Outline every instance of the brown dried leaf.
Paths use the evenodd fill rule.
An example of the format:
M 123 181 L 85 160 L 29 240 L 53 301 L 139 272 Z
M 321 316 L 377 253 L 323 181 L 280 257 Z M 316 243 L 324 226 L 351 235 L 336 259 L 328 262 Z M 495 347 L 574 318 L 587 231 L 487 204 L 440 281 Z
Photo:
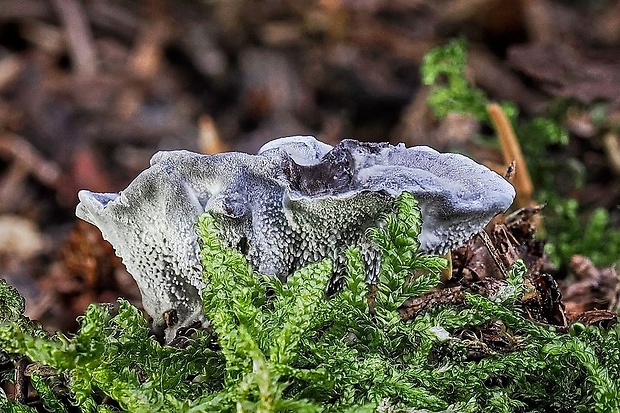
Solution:
M 538 81 L 545 90 L 552 95 L 568 98 L 574 98 L 585 103 L 591 103 L 597 99 L 602 99 L 612 102 L 616 105 L 620 105 L 620 73 L 617 69 L 617 64 L 594 60 L 587 57 L 569 45 L 556 43 L 536 43 L 532 44 L 512 46 L 508 52 L 508 61 L 510 65 Z
M 601 268 L 597 268 L 588 257 L 578 255 L 574 255 L 571 259 L 570 266 L 570 270 L 573 275 L 573 281 L 562 285 L 562 290 L 567 310 L 570 314 L 578 315 L 591 310 L 604 310 L 617 311 L 619 307 L 620 289 L 620 278 L 616 271 L 613 267 Z
M 88 223 L 81 221 L 77 221 L 76 225 L 61 253 L 62 260 L 68 278 L 77 279 L 84 283 L 88 290 L 92 290 L 109 289 L 114 288 L 116 283 L 114 274 L 116 269 L 122 266 L 119 258 L 115 256 L 112 246 L 108 243 L 104 241 L 98 229 Z
M 437 305 L 460 305 L 464 304 L 466 292 L 478 294 L 485 296 L 490 296 L 496 293 L 502 285 L 502 282 L 491 277 L 487 277 L 476 282 L 470 283 L 465 282 L 455 286 L 438 289 L 429 292 L 419 297 L 412 298 L 406 301 L 400 306 L 399 312 L 404 321 L 412 319 Z
M 399 310 L 403 320 L 409 320 L 438 304 L 457 305 L 464 304 L 466 292 L 489 296 L 494 295 L 505 282 L 507 271 L 517 260 L 522 259 L 529 269 L 525 281 L 528 288 L 521 301 L 523 307 L 527 316 L 537 322 L 555 325 L 565 329 L 567 323 L 564 307 L 561 301 L 561 295 L 558 285 L 549 273 L 550 265 L 543 251 L 543 244 L 535 238 L 537 215 L 543 207 L 535 206 L 520 209 L 503 220 L 499 219 L 489 225 L 487 229 L 461 247 L 452 252 L 454 270 L 453 275 L 444 288 L 439 288 L 424 295 L 407 300 Z
M 529 268 L 526 282 L 531 288 L 524 296 L 521 301 L 525 314 L 531 319 L 540 323 L 549 324 L 564 328 L 568 326 L 567 318 L 565 312 L 565 307 L 561 300 L 563 299 L 558 284 L 550 274 L 541 271 L 535 267 Z
M 579 322 L 584 324 L 588 326 L 592 325 L 596 325 L 601 328 L 605 329 L 609 329 L 615 326 L 618 321 L 618 317 L 616 313 L 611 311 L 605 310 L 591 310 L 583 313 L 576 318 L 573 322 Z

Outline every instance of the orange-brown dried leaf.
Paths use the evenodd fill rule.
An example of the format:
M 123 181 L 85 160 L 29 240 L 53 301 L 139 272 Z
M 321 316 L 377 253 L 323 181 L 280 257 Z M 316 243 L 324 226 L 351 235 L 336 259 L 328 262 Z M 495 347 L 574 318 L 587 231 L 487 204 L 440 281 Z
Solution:
M 612 311 L 604 310 L 591 310 L 583 313 L 578 316 L 574 321 L 575 322 L 583 323 L 588 326 L 594 325 L 604 329 L 608 329 L 612 328 L 617 324 L 618 320 L 618 315 Z
M 96 291 L 102 289 L 110 289 L 115 288 L 116 281 L 114 275 L 115 269 L 122 266 L 119 258 L 115 256 L 112 246 L 103 239 L 99 230 L 93 226 L 83 221 L 77 221 L 76 225 L 70 235 L 68 240 L 61 253 L 62 262 L 66 271 L 67 277 L 83 282 L 87 289 Z

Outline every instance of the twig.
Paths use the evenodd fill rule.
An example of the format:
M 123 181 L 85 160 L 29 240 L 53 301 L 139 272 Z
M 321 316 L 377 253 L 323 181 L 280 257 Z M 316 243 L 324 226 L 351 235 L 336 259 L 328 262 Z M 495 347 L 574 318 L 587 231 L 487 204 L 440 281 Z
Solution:
M 155 11 L 154 16 L 145 23 L 141 28 L 136 40 L 136 44 L 129 63 L 129 68 L 132 74 L 141 80 L 151 80 L 159 70 L 161 66 L 163 58 L 163 47 L 166 42 L 172 35 L 170 24 L 163 15 Z
M 50 7 L 48 2 L 37 0 L 22 0 L 18 1 L 12 0 L 0 0 L 0 20 L 4 22 L 13 19 L 40 19 L 47 18 L 50 13 Z
M 25 370 L 28 364 L 28 360 L 23 356 L 15 365 L 15 399 L 18 403 L 23 404 L 26 402 L 28 391 L 28 382 L 27 378 L 25 374 Z
M 54 163 L 45 159 L 31 144 L 21 137 L 17 135 L 6 132 L 0 135 L 0 157 L 9 158 L 23 166 L 26 171 L 36 177 L 43 184 L 50 187 L 55 187 L 61 174 L 60 168 Z
M 28 42 L 32 43 L 34 47 L 39 48 L 49 54 L 49 55 L 58 56 L 62 54 L 66 46 L 66 37 L 64 31 L 61 27 L 38 20 L 33 20 L 24 24 L 24 31 L 23 36 Z
M 1 90 L 16 77 L 19 73 L 22 67 L 22 61 L 13 55 L 9 55 L 0 60 L 0 90 Z
M 477 234 L 483 242 L 490 255 L 497 267 L 497 268 L 504 279 L 507 277 L 507 269 L 502 260 L 499 252 L 493 243 L 486 231 L 482 230 Z
M 617 133 L 611 132 L 607 132 L 603 138 L 603 144 L 607 158 L 613 171 L 615 175 L 620 176 L 620 137 Z
M 4 213 L 10 211 L 17 201 L 19 199 L 23 197 L 23 186 L 28 174 L 23 165 L 18 162 L 14 162 L 0 179 L 0 213 Z
M 515 165 L 514 172 L 515 173 L 514 182 L 515 188 L 517 193 L 515 202 L 517 209 L 535 204 L 532 199 L 533 191 L 533 185 L 517 138 L 507 117 L 499 105 L 495 103 L 492 103 L 487 106 L 487 110 L 498 136 L 505 164 L 508 165 L 514 161 Z
M 6 132 L 0 135 L 0 158 L 8 159 L 11 163 L 0 179 L 0 212 L 6 212 L 12 210 L 17 202 L 23 197 L 24 189 L 24 183 L 28 175 L 32 175 L 45 185 L 55 188 L 60 176 L 60 170 L 56 164 L 46 160 L 42 157 L 30 143 L 18 136 Z
M 227 145 L 222 140 L 216 125 L 212 117 L 206 114 L 201 116 L 199 122 L 199 127 L 198 146 L 201 153 L 206 154 L 216 154 L 228 150 Z
M 328 43 L 334 44 L 343 39 L 346 32 L 344 28 L 348 27 L 347 22 L 347 11 L 341 0 L 321 0 L 319 3 L 327 18 L 327 24 L 326 31 Z
M 441 22 L 453 24 L 466 21 L 471 19 L 474 17 L 483 13 L 499 3 L 499 0 L 453 0 L 444 5 L 441 15 Z
M 525 17 L 523 21 L 529 36 L 530 41 L 534 42 L 549 43 L 560 40 L 559 25 L 555 24 L 557 17 L 554 12 L 552 3 L 547 0 L 526 0 L 522 2 L 522 10 Z
M 67 32 L 67 40 L 70 47 L 70 53 L 73 59 L 77 73 L 82 76 L 89 77 L 95 75 L 97 68 L 97 61 L 93 39 L 84 11 L 79 3 L 75 0 L 54 0 L 53 3 L 58 14 Z

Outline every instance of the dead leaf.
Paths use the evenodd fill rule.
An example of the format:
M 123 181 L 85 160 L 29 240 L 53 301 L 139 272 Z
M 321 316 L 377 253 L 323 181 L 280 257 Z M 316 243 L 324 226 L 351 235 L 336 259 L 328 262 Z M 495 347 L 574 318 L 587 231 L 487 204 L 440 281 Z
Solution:
M 508 52 L 508 62 L 514 68 L 521 71 L 541 84 L 542 88 L 553 96 L 576 99 L 587 104 L 591 103 L 598 99 L 606 100 L 620 107 L 620 72 L 617 68 L 618 63 L 610 63 L 589 58 L 567 44 L 555 43 L 535 43 L 524 45 L 516 45 L 511 47 Z
M 562 290 L 566 306 L 568 312 L 576 315 L 593 310 L 604 310 L 617 311 L 619 307 L 620 289 L 620 278 L 614 267 L 597 268 L 588 257 L 579 255 L 575 255 L 571 258 L 570 267 L 570 271 L 573 276 L 573 281 L 562 285 Z

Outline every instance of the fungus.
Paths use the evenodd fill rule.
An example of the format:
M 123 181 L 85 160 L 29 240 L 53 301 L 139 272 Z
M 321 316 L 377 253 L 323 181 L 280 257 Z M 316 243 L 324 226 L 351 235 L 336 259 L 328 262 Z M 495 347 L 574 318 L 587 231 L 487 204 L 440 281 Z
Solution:
M 180 327 L 202 319 L 200 291 L 204 286 L 199 258 L 199 248 L 195 225 L 201 213 L 211 212 L 221 229 L 220 236 L 224 245 L 240 250 L 258 272 L 283 278 L 308 263 L 330 256 L 335 262 L 334 280 L 338 280 L 344 268 L 342 251 L 353 243 L 363 251 L 369 283 L 377 279 L 380 255 L 365 235 L 367 228 L 381 224 L 384 214 L 391 211 L 396 197 L 405 190 L 417 197 L 424 221 L 420 239 L 420 251 L 440 254 L 460 245 L 483 228 L 495 215 L 507 210 L 515 195 L 513 187 L 502 177 L 462 155 L 438 152 L 428 147 L 413 147 L 346 140 L 333 147 L 308 136 L 278 138 L 263 146 L 257 155 L 234 152 L 211 155 L 202 155 L 186 151 L 159 152 L 152 157 L 150 167 L 144 171 L 120 194 L 100 194 L 80 190 L 76 215 L 100 228 L 103 235 L 114 247 L 141 290 L 145 310 L 153 317 L 156 330 L 165 329 L 163 314 L 175 310 Z

